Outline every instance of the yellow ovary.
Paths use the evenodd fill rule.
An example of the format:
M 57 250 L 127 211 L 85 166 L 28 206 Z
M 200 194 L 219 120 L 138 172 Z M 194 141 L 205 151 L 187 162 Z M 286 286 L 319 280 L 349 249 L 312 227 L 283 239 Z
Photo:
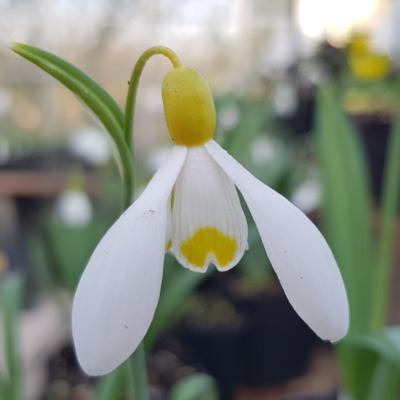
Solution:
M 165 116 L 170 135 L 175 144 L 189 147 L 202 145 L 213 138 L 216 125 L 216 115 L 214 102 L 212 94 L 208 84 L 201 75 L 192 69 L 183 67 L 178 67 L 169 72 L 165 77 L 163 81 L 162 94 Z
M 181 244 L 181 251 L 182 253 L 192 265 L 200 268 L 205 267 L 205 263 L 209 254 L 213 254 L 220 267 L 224 267 L 233 261 L 236 252 L 238 248 L 237 241 L 232 237 L 226 235 L 215 227 L 207 226 L 197 230 L 192 236 Z

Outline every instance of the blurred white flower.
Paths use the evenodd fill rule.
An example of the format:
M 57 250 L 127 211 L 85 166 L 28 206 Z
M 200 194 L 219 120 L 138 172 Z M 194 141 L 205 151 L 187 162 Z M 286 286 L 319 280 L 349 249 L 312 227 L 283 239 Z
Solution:
M 240 116 L 240 113 L 238 107 L 234 105 L 228 105 L 230 106 L 226 106 L 220 110 L 219 115 L 219 119 L 221 127 L 225 130 L 229 130 L 233 128 L 238 124 Z
M 4 164 L 5 163 L 10 159 L 11 153 L 10 145 L 8 141 L 5 137 L 0 137 L 0 164 Z
M 277 115 L 281 116 L 285 116 L 293 114 L 296 110 L 298 106 L 298 99 L 295 87 L 287 82 L 282 82 L 277 85 L 273 98 L 273 105 Z
M 3 116 L 4 116 L 10 111 L 12 104 L 12 97 L 9 91 L 4 89 L 0 89 L 0 117 Z
M 150 169 L 153 173 L 157 171 L 164 163 L 168 157 L 169 151 L 170 153 L 170 148 L 165 147 L 161 147 L 151 153 L 147 160 L 147 163 Z
M 87 195 L 83 191 L 73 190 L 66 190 L 58 199 L 56 203 L 56 213 L 61 222 L 69 226 L 78 226 L 76 227 L 84 226 L 90 223 L 93 216 L 93 212 L 92 205 Z
M 84 126 L 77 130 L 72 136 L 69 143 L 70 149 L 75 155 L 84 159 L 94 166 L 100 166 L 105 164 L 110 158 L 112 154 L 112 145 L 107 135 L 102 132 L 101 130 L 91 126 Z
M 320 182 L 316 180 L 308 180 L 301 184 L 294 192 L 292 196 L 291 201 L 305 213 L 309 213 L 316 209 L 319 205 L 321 200 L 321 189 Z
M 263 164 L 271 162 L 274 158 L 277 148 L 276 143 L 269 137 L 264 134 L 263 136 L 259 135 L 253 142 L 250 150 L 251 154 L 251 158 L 254 164 Z

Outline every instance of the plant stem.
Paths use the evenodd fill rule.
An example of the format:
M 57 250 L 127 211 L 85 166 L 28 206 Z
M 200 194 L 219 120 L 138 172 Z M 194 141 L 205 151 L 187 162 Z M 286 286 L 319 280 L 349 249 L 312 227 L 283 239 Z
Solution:
M 135 65 L 130 78 L 125 110 L 124 131 L 125 141 L 129 148 L 133 150 L 133 132 L 135 109 L 136 99 L 139 81 L 145 65 L 150 58 L 155 55 L 164 55 L 170 60 L 174 68 L 180 67 L 181 63 L 177 55 L 169 48 L 161 46 L 156 46 L 148 49 L 142 54 Z M 134 151 L 132 151 L 133 162 L 134 164 Z M 131 175 L 134 182 L 134 174 Z
M 145 352 L 143 342 L 138 347 L 135 352 L 131 357 L 130 361 L 132 377 L 133 377 L 134 400 L 148 400 L 150 399 L 147 380 L 146 361 Z
M 124 126 L 125 136 L 125 140 L 130 148 L 132 145 L 132 132 L 134 121 L 134 115 L 137 91 L 138 89 L 138 84 L 146 62 L 154 55 L 164 55 L 170 60 L 174 68 L 180 67 L 181 63 L 177 55 L 169 48 L 161 46 L 156 46 L 148 49 L 142 54 L 135 65 L 130 78 L 127 98 L 125 110 L 125 122 Z
M 125 110 L 124 127 L 124 133 L 123 140 L 127 147 L 130 151 L 131 161 L 130 165 L 131 167 L 130 171 L 124 171 L 129 173 L 130 181 L 130 185 L 126 188 L 125 208 L 127 208 L 134 196 L 135 189 L 134 168 L 134 153 L 133 132 L 136 98 L 139 81 L 145 65 L 149 58 L 155 55 L 164 55 L 170 60 L 174 68 L 180 67 L 181 63 L 178 57 L 173 51 L 166 47 L 160 46 L 156 46 L 150 48 L 143 53 L 135 65 L 130 78 Z M 137 348 L 129 361 L 130 376 L 132 379 L 127 380 L 128 388 L 130 388 L 130 383 L 133 383 L 134 400 L 149 400 L 149 393 L 147 379 L 146 363 L 145 352 L 143 342 Z M 120 156 L 123 160 L 123 155 Z
M 400 114 L 394 123 L 388 145 L 387 157 L 384 178 L 384 186 L 382 206 L 381 231 L 378 246 L 377 266 L 376 287 L 372 320 L 373 328 L 378 330 L 383 327 L 386 321 L 390 284 L 390 279 L 393 263 L 395 234 L 397 213 L 397 209 L 400 196 Z

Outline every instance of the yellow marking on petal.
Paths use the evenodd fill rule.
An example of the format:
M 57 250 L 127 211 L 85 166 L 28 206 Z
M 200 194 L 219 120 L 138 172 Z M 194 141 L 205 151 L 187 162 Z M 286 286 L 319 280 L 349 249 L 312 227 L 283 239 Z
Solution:
M 172 241 L 173 240 L 169 239 L 166 246 L 166 251 L 170 251 L 172 248 Z
M 206 259 L 209 254 L 214 254 L 219 266 L 224 267 L 233 261 L 236 252 L 238 248 L 238 245 L 236 239 L 225 234 L 215 227 L 207 226 L 197 230 L 192 236 L 181 244 L 181 251 L 182 253 L 192 265 L 200 268 L 204 266 Z

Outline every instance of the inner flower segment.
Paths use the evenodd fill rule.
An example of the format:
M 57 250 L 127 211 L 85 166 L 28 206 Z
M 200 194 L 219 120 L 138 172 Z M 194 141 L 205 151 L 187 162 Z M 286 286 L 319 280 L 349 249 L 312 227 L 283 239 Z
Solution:
M 236 265 L 243 255 L 247 242 L 247 224 L 236 189 L 230 179 L 210 156 L 204 146 L 189 148 L 185 162 L 176 182 L 171 201 L 171 207 L 169 235 L 172 245 L 171 251 L 183 266 L 197 272 L 205 272 L 209 264 L 213 263 L 219 271 L 225 271 Z

